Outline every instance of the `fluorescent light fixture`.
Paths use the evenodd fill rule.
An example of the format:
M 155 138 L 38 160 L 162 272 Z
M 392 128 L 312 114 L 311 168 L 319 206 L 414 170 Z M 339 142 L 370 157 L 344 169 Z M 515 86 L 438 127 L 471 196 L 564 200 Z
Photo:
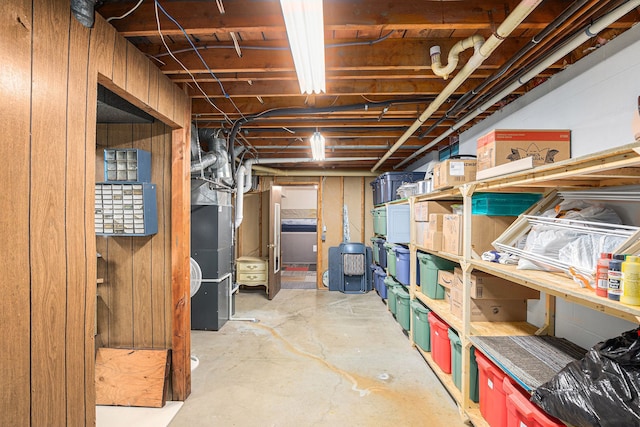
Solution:
M 313 133 L 310 139 L 310 143 L 312 152 L 312 156 L 313 160 L 320 161 L 325 159 L 325 139 L 323 135 L 318 131 Z
M 325 80 L 323 9 L 322 0 L 280 0 L 289 42 L 300 87 L 301 93 L 320 93 L 326 91 Z

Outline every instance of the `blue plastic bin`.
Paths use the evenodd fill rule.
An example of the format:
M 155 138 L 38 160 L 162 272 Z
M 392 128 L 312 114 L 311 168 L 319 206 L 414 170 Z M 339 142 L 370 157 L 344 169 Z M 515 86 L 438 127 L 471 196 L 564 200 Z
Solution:
M 396 261 L 396 274 L 395 276 L 398 281 L 406 286 L 410 286 L 410 250 L 402 246 L 395 246 L 393 249 L 395 253 Z
M 376 289 L 381 298 L 387 299 L 387 288 L 384 282 L 386 276 L 386 272 L 380 267 L 376 267 L 374 274 L 374 280 L 376 284 Z
M 384 245 L 387 241 L 383 238 L 377 238 L 378 251 L 379 255 L 379 265 L 384 269 L 388 268 L 387 267 L 387 251 L 385 246 Z

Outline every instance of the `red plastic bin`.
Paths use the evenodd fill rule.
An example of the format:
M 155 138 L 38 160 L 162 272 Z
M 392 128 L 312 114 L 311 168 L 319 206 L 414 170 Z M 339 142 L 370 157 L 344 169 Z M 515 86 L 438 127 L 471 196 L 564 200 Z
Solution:
M 564 427 L 565 424 L 547 414 L 541 409 L 533 403 L 516 387 L 511 382 L 507 377 L 503 381 L 503 387 L 506 394 L 507 420 L 507 427 Z
M 430 324 L 431 354 L 432 358 L 444 373 L 451 374 L 451 347 L 448 333 L 449 325 L 444 322 L 432 312 L 429 312 L 428 316 L 428 320 Z
M 507 418 L 506 395 L 504 388 L 504 381 L 511 381 L 508 376 L 488 359 L 485 355 L 476 350 L 476 360 L 478 365 L 479 377 L 479 396 L 480 412 L 484 418 L 491 427 L 507 427 Z

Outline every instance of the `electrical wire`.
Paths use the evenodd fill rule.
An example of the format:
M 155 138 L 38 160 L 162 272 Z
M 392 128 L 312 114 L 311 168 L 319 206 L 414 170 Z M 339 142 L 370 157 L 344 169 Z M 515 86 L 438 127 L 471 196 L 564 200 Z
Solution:
M 158 21 L 158 27 L 159 25 L 159 21 L 157 17 L 157 11 L 158 7 L 164 14 L 170 20 L 178 27 L 185 37 L 198 57 L 209 73 L 219 85 L 224 96 L 234 107 L 237 112 L 244 118 L 244 115 L 239 109 L 233 100 L 230 96 L 226 91 L 222 83 L 216 75 L 215 75 L 199 52 L 184 28 L 160 5 L 158 0 L 154 0 L 156 7 L 156 18 Z M 168 48 L 162 36 L 164 46 L 168 49 Z M 171 55 L 173 59 L 177 61 L 173 53 Z M 181 62 L 181 64 L 184 69 L 184 65 Z M 192 74 L 189 72 L 190 76 Z
M 370 46 L 383 41 L 390 37 L 396 30 L 391 30 L 389 33 L 377 39 L 358 42 L 350 42 L 325 45 L 325 48 L 331 48 L 344 47 L 368 45 Z M 173 51 L 175 54 L 189 52 L 195 49 L 199 50 L 218 49 L 236 49 L 235 45 L 212 45 L 196 46 L 192 45 L 192 48 L 187 48 Z M 284 51 L 289 50 L 289 47 L 273 46 L 242 46 L 242 49 L 249 50 L 261 50 Z M 153 56 L 155 59 L 169 55 L 165 53 L 161 53 Z
M 115 17 L 111 17 L 105 20 L 108 22 L 110 22 L 114 20 L 119 20 L 124 18 L 128 16 L 132 13 L 142 4 L 144 0 L 139 0 L 139 2 L 131 9 L 127 12 L 120 16 Z

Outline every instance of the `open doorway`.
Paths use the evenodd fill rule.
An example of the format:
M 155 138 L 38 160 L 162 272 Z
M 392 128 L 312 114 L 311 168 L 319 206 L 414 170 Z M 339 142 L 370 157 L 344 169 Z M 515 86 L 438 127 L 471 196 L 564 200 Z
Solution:
M 282 275 L 281 280 L 283 289 L 317 289 L 317 256 L 318 252 L 317 207 L 317 185 L 298 185 L 296 186 L 282 186 L 281 219 Z

